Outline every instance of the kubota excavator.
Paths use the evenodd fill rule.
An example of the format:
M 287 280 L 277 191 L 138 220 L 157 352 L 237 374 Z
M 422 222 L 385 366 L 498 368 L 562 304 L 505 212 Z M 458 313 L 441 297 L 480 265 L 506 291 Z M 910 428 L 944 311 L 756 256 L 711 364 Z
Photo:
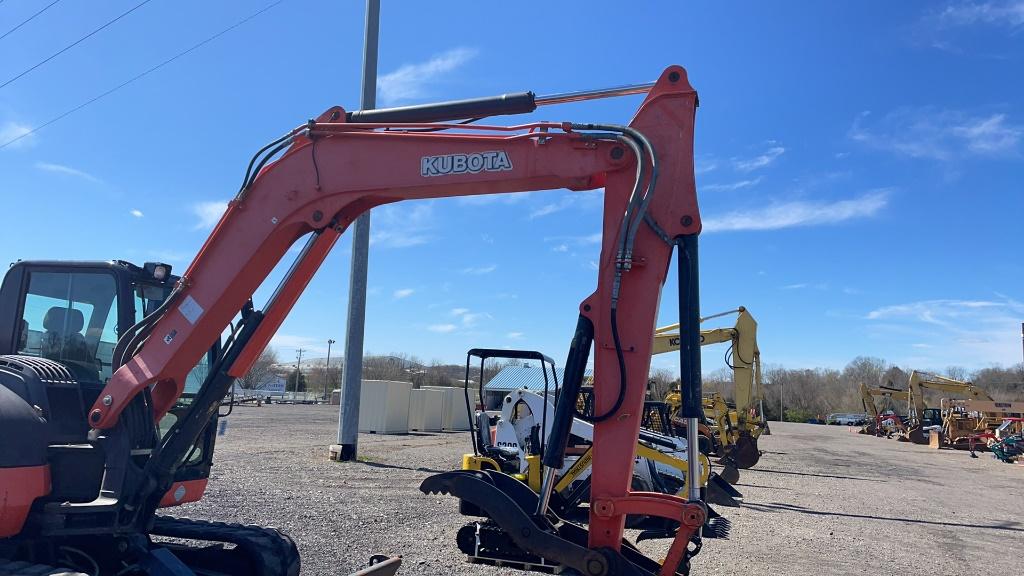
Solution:
M 736 309 L 702 318 L 703 321 L 733 314 L 737 315 L 734 327 L 701 330 L 700 335 L 701 346 L 729 342 L 731 346 L 726 354 L 726 363 L 733 370 L 735 387 L 735 404 L 731 408 L 719 394 L 712 394 L 704 397 L 704 410 L 716 425 L 716 438 L 724 466 L 722 477 L 733 484 L 739 479 L 737 469 L 747 469 L 756 465 L 760 457 L 756 439 L 768 429 L 760 403 L 762 395 L 761 367 L 760 354 L 756 337 L 757 323 L 747 309 L 742 306 Z M 659 354 L 677 350 L 679 345 L 678 323 L 656 329 L 652 353 Z M 673 391 L 664 399 L 674 413 L 682 403 L 679 392 Z
M 695 194 L 692 145 L 697 96 L 681 67 L 672 66 L 652 85 L 536 98 L 532 93 L 401 108 L 350 112 L 336 106 L 262 147 L 252 159 L 239 191 L 193 261 L 160 304 L 129 328 L 119 327 L 106 381 L 79 367 L 82 356 L 6 355 L 0 388 L 0 420 L 5 446 L 0 463 L 0 560 L 8 573 L 88 573 L 94 576 L 151 574 L 295 574 L 299 565 L 280 552 L 291 542 L 274 533 L 263 551 L 245 535 L 234 547 L 219 548 L 198 544 L 210 535 L 200 524 L 181 523 L 156 514 L 163 501 L 190 487 L 175 487 L 235 378 L 246 374 L 343 231 L 360 214 L 376 206 L 407 200 L 566 188 L 573 190 L 605 189 L 598 289 L 582 301 L 544 459 L 546 470 L 539 495 L 508 475 L 456 471 L 427 478 L 420 487 L 424 492 L 450 494 L 479 507 L 490 519 L 483 537 L 489 545 L 520 551 L 588 576 L 667 576 L 688 572 L 690 558 L 700 550 L 700 529 L 707 513 L 699 492 L 699 466 L 690 466 L 687 497 L 630 490 L 658 302 L 673 250 L 678 256 L 682 416 L 690 421 L 689 462 L 697 462 L 696 421 L 701 415 L 698 266 L 697 237 L 702 227 Z M 592 347 L 594 351 L 593 467 L 588 530 L 558 517 L 549 510 L 554 471 L 561 469 L 577 396 Z M 630 124 L 529 122 L 514 126 L 480 125 L 455 121 L 534 111 L 536 106 L 633 93 L 645 96 Z M 622 537 L 626 515 L 662 517 L 680 523 L 663 561 L 650 559 Z M 65 350 L 81 350 L 85 313 L 60 299 L 42 325 Z M 292 246 L 306 236 L 308 241 L 263 310 L 256 310 L 250 297 Z M 204 380 L 187 403 L 181 403 L 190 372 L 213 347 L 217 351 Z M 7 323 L 4 337 L 17 341 L 34 327 Z M 224 330 L 231 331 L 222 348 L 214 347 Z M 169 530 L 173 544 L 153 539 Z M 164 417 L 184 405 L 172 423 Z

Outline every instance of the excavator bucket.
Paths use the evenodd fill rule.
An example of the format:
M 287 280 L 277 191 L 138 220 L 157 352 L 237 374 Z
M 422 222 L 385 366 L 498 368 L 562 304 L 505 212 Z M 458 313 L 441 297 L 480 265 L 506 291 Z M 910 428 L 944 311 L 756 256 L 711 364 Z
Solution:
M 757 446 L 757 439 L 752 437 L 749 433 L 742 433 L 734 445 L 725 448 L 725 456 L 727 460 L 731 460 L 738 469 L 747 469 L 751 468 L 757 464 L 760 458 L 760 452 Z
M 739 507 L 737 500 L 743 498 L 742 494 L 719 475 L 713 472 L 708 479 L 706 496 L 709 503 L 729 507 Z
M 913 443 L 918 444 L 925 445 L 929 443 L 929 435 L 925 433 L 921 426 L 916 426 L 909 429 L 906 436 L 906 439 Z M 899 438 L 903 441 L 903 436 Z

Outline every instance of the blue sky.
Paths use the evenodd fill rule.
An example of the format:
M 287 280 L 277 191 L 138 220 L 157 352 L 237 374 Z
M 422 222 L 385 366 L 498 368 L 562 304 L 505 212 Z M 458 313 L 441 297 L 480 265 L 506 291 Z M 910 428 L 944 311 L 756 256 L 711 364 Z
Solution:
M 475 2 L 420 3 L 383 0 L 379 105 L 410 103 L 532 90 L 539 94 L 648 81 L 669 64 L 683 64 L 700 95 L 696 139 L 699 199 L 705 224 L 700 262 L 704 314 L 746 305 L 759 321 L 763 360 L 793 367 L 842 366 L 856 355 L 876 355 L 914 368 L 975 367 L 1020 362 L 1024 272 L 1020 257 L 1024 137 L 1024 2 L 712 3 L 651 3 L 551 2 L 506 3 L 494 14 Z M 0 195 L 5 203 L 0 259 L 47 258 L 165 260 L 183 271 L 238 185 L 249 157 L 264 143 L 334 104 L 358 108 L 363 13 L 361 1 L 288 0 L 162 69 L 0 150 Z M 426 360 L 459 361 L 472 346 L 528 346 L 563 359 L 580 300 L 594 290 L 601 194 L 560 192 L 390 205 L 374 212 L 366 348 L 373 352 L 407 352 Z M 119 84 L 269 4 L 250 1 L 153 0 L 96 35 L 0 90 L 0 144 Z M 6 80 L 136 4 L 135 0 L 97 3 L 64 0 L 0 41 L 0 74 Z M 274 342 L 285 360 L 300 346 L 322 356 L 328 337 L 343 341 L 349 257 L 347 234 L 312 283 Z M 639 103 L 638 96 L 541 109 L 536 119 L 626 122 Z M 46 5 L 42 0 L 0 4 L 0 34 Z M 662 324 L 676 321 L 672 270 L 660 313 Z M 722 349 L 705 353 L 704 370 L 720 369 Z M 655 358 L 654 367 L 674 368 L 675 357 Z

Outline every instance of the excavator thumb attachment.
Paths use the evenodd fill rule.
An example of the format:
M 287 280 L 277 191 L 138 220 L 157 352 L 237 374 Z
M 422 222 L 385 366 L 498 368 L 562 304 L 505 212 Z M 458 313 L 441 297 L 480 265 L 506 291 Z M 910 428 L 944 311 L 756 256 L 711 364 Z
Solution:
M 726 458 L 731 460 L 738 469 L 747 469 L 751 468 L 757 464 L 760 458 L 760 452 L 757 446 L 757 439 L 753 437 L 748 433 L 741 433 L 735 444 L 726 448 Z
M 492 471 L 459 470 L 430 476 L 421 483 L 420 490 L 426 494 L 450 495 L 470 503 L 486 515 L 489 521 L 475 522 L 460 530 L 459 539 L 460 547 L 475 560 L 532 567 L 550 568 L 557 565 L 587 576 L 654 576 L 661 568 L 660 564 L 645 556 L 625 539 L 619 552 L 610 549 L 594 550 L 587 548 L 588 532 L 583 527 L 561 519 L 552 513 L 539 517 L 532 513 L 539 498 L 527 485 L 507 475 Z M 473 546 L 472 551 L 466 550 L 463 544 Z

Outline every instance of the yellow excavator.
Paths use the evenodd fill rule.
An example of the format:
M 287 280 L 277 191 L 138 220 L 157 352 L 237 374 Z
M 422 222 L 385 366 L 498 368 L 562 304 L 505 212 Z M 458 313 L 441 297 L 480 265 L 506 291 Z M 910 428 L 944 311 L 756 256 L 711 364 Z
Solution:
M 860 433 L 890 437 L 894 435 L 901 439 L 907 437 L 907 428 L 901 417 L 896 413 L 894 401 L 908 402 L 910 398 L 909 391 L 884 386 L 875 388 L 869 387 L 863 383 L 859 383 L 859 389 L 864 408 L 870 417 L 869 421 L 865 424 Z M 890 414 L 881 413 L 875 402 L 875 397 L 882 397 L 894 411 Z
M 756 338 L 757 322 L 745 307 L 740 306 L 736 309 L 701 318 L 701 322 L 734 314 L 738 315 L 733 327 L 702 330 L 700 336 L 701 346 L 728 342 L 731 346 L 725 360 L 733 371 L 735 386 L 735 407 L 729 407 L 722 396 L 716 393 L 704 397 L 705 415 L 717 425 L 716 439 L 719 447 L 719 454 L 726 466 L 722 476 L 728 480 L 733 468 L 744 469 L 753 467 L 759 461 L 760 453 L 757 447 L 757 440 L 760 435 L 769 433 L 761 408 L 762 390 L 760 354 Z M 679 350 L 679 323 L 655 329 L 653 355 Z M 675 412 L 681 404 L 681 397 L 677 391 L 671 391 L 664 400 L 671 411 Z
M 924 390 L 929 389 L 956 394 L 972 400 L 995 401 L 987 392 L 971 383 L 921 371 L 913 371 L 908 381 L 909 409 L 907 438 L 917 444 L 928 444 L 929 440 L 924 429 L 939 426 L 943 427 L 943 436 L 948 444 L 957 445 L 950 433 L 965 427 L 966 422 L 952 421 L 947 423 L 940 408 L 928 408 L 924 400 Z M 948 423 L 952 427 L 949 431 L 945 430 Z M 960 437 L 960 433 L 953 433 L 954 436 Z M 953 420 L 962 419 L 957 415 Z
M 973 399 L 945 399 L 941 399 L 942 425 L 941 434 L 931 441 L 931 445 L 936 448 L 949 447 L 974 450 L 974 446 L 985 447 L 990 440 L 997 439 L 997 432 L 1003 425 L 1005 421 L 1019 419 L 1024 416 L 1024 402 L 998 402 L 993 400 Z

